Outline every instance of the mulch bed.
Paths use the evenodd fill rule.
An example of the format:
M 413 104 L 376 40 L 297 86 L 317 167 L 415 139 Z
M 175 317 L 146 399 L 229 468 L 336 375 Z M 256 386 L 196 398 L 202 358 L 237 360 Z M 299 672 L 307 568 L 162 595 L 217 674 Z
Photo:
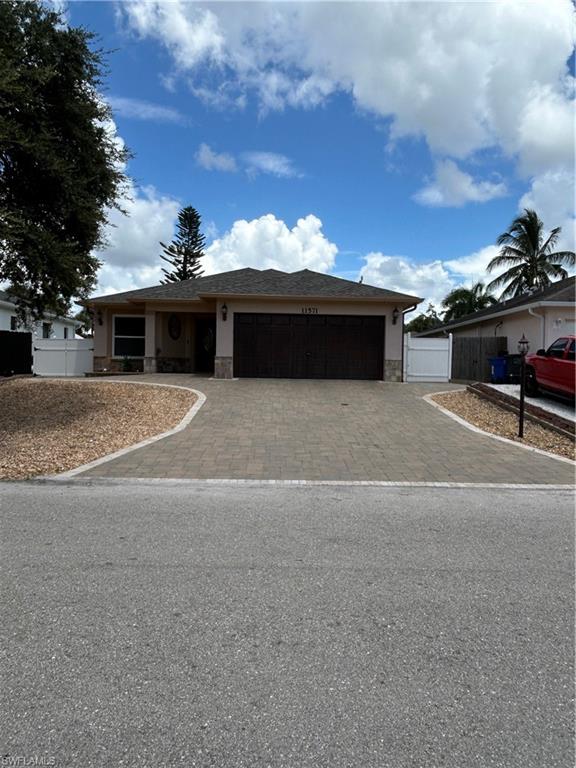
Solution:
M 434 395 L 431 399 L 475 426 L 487 432 L 507 438 L 519 443 L 527 445 L 574 460 L 575 456 L 574 440 L 569 436 L 564 436 L 553 430 L 530 421 L 525 422 L 523 439 L 518 438 L 518 415 L 502 408 L 496 404 L 481 398 L 469 391 L 462 390 L 448 393 Z
M 28 379 L 4 379 L 0 384 L 0 478 L 13 480 L 66 471 L 175 427 L 195 402 L 195 394 L 185 390 L 159 386 L 145 386 L 119 382 L 42 380 Z
M 567 436 L 575 437 L 575 423 L 553 412 L 537 406 L 532 403 L 525 402 L 525 415 L 529 418 L 542 425 L 547 426 Z M 467 387 L 468 390 L 481 397 L 492 401 L 517 413 L 519 410 L 519 399 L 481 383 L 475 383 Z

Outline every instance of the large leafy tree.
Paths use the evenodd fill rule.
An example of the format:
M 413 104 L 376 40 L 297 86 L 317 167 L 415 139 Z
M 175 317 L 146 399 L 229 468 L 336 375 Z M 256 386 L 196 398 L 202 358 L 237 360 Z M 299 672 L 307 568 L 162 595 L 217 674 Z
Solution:
M 93 249 L 102 245 L 107 209 L 115 207 L 127 181 L 123 170 L 129 153 L 115 136 L 109 108 L 99 95 L 105 70 L 102 51 L 93 49 L 94 35 L 85 29 L 67 27 L 59 15 L 37 2 L 4 0 L 0 4 L 0 282 L 8 282 L 21 307 L 37 317 L 47 310 L 60 314 L 67 313 L 72 297 L 85 298 L 93 287 L 99 265 Z
M 514 220 L 508 230 L 499 236 L 497 243 L 501 248 L 500 253 L 492 259 L 488 265 L 489 272 L 506 267 L 504 272 L 488 284 L 488 290 L 504 289 L 500 296 L 501 300 L 512 298 L 532 290 L 544 288 L 556 280 L 566 278 L 568 273 L 565 267 L 575 266 L 576 256 L 572 251 L 554 251 L 562 228 L 556 227 L 546 236 L 543 223 L 534 210 L 525 209 L 523 213 Z
M 430 303 L 427 308 L 426 312 L 417 316 L 404 326 L 404 332 L 417 333 L 421 333 L 441 325 L 442 321 L 438 314 L 434 305 Z
M 205 236 L 200 232 L 201 218 L 195 208 L 189 206 L 182 209 L 178 215 L 177 231 L 176 236 L 169 245 L 159 242 L 165 254 L 160 257 L 170 264 L 172 269 L 162 269 L 166 278 L 160 282 L 166 284 L 196 278 L 204 274 L 200 261 L 204 254 Z
M 447 322 L 455 320 L 465 315 L 484 309 L 493 304 L 496 303 L 496 299 L 486 290 L 484 283 L 478 282 L 470 288 L 462 287 L 456 288 L 449 292 L 442 302 L 442 307 L 445 311 L 443 317 L 443 322 Z
M 83 338 L 92 338 L 94 334 L 94 316 L 92 310 L 87 308 L 83 308 L 74 315 L 74 318 L 82 324 L 76 328 L 76 333 Z

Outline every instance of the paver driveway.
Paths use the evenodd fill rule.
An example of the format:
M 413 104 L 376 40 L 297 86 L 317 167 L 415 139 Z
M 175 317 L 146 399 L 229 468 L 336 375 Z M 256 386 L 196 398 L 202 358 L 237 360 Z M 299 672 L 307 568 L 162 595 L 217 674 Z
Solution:
M 141 381 L 188 385 L 205 393 L 207 400 L 189 426 L 180 433 L 83 472 L 81 476 L 144 478 L 358 480 L 444 482 L 533 483 L 568 484 L 574 481 L 574 466 L 470 432 L 422 400 L 424 394 L 448 389 L 450 385 L 294 380 L 256 380 L 220 381 L 184 375 L 144 376 Z

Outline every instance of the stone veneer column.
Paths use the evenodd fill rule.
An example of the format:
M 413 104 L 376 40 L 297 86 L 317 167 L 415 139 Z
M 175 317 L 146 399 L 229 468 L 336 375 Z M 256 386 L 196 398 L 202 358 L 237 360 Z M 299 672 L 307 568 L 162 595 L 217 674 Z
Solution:
M 233 357 L 215 357 L 215 361 L 214 378 L 221 379 L 233 379 Z
M 145 373 L 154 373 L 157 371 L 156 348 L 156 311 L 146 311 L 145 316 L 145 355 L 143 363 L 143 369 Z
M 390 382 L 402 382 L 402 360 L 385 360 L 384 367 L 384 380 Z

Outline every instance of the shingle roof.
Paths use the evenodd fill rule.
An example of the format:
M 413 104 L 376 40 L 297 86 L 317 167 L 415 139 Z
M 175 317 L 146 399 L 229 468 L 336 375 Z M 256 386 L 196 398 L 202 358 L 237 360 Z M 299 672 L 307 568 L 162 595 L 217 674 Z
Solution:
M 356 299 L 377 299 L 412 304 L 422 302 L 420 298 L 316 272 L 306 269 L 291 274 L 273 269 L 261 270 L 245 268 L 190 280 L 89 299 L 88 303 L 102 303 L 106 304 L 158 300 L 197 300 L 203 297 L 236 296 L 307 297 L 314 298 Z
M 576 277 L 569 277 L 563 280 L 555 282 L 543 289 L 524 294 L 509 300 L 495 304 L 485 309 L 461 317 L 454 321 L 437 326 L 427 331 L 417 334 L 419 336 L 433 335 L 439 331 L 450 330 L 473 321 L 487 319 L 502 312 L 541 302 L 574 303 L 576 299 Z

